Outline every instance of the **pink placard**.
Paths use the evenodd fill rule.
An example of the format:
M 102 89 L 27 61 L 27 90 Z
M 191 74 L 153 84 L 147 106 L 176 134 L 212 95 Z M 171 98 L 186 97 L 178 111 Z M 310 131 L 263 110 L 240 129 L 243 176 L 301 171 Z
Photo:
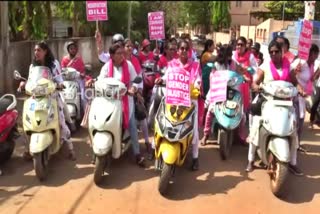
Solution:
M 166 88 L 166 104 L 172 105 L 176 105 L 189 107 L 191 106 L 190 87 L 190 73 L 185 70 L 182 68 L 173 68 L 167 70 L 168 74 L 167 73 Z
M 86 7 L 87 21 L 95 21 L 108 20 L 107 7 L 107 1 L 86 1 Z
M 209 94 L 210 92 L 209 100 L 210 98 L 210 103 L 214 103 L 226 101 L 227 97 L 227 89 L 228 77 L 226 74 L 227 71 L 223 70 L 219 70 L 221 71 L 215 71 L 215 72 L 210 74 L 210 89 Z
M 309 55 L 309 50 L 311 46 L 312 41 L 313 25 L 312 21 L 304 20 L 303 23 L 302 29 L 300 35 L 298 47 L 298 55 L 300 59 L 302 59 L 307 60 Z
M 164 12 L 160 11 L 156 12 L 152 12 L 148 13 L 148 17 L 149 33 L 149 39 L 152 40 L 165 39 L 165 35 L 164 20 Z

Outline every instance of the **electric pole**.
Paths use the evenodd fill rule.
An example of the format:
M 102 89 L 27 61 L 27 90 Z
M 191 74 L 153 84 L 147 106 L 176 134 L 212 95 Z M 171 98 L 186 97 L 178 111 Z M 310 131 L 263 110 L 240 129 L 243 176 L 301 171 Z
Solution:
M 0 52 L 0 93 L 5 93 L 8 89 L 7 79 L 7 74 L 9 74 L 8 70 L 8 57 L 9 37 L 9 32 L 8 28 L 9 24 L 8 15 L 8 1 L 0 1 Z

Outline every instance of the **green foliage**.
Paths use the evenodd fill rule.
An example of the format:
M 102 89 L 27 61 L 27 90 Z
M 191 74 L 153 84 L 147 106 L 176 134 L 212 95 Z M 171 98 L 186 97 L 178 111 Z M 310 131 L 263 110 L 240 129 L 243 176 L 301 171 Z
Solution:
M 212 4 L 212 22 L 215 30 L 220 30 L 223 28 L 229 28 L 231 23 L 231 17 L 229 12 L 230 8 L 230 2 L 224 1 L 213 1 Z
M 271 18 L 273 18 L 277 20 L 282 20 L 283 12 L 283 6 L 284 8 L 284 19 L 287 20 L 296 20 L 304 17 L 304 1 L 270 1 L 266 3 L 265 2 L 265 7 L 271 11 L 267 12 L 257 11 L 253 13 L 252 14 L 253 17 L 265 20 Z M 319 14 L 320 8 L 320 4 L 317 0 L 316 5 L 316 9 L 315 20 L 319 19 L 320 18 Z

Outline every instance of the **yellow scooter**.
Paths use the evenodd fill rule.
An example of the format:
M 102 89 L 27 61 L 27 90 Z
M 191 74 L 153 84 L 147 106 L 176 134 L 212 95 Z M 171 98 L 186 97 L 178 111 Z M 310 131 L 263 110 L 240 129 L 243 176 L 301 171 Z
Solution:
M 189 145 L 191 144 L 193 136 L 193 126 L 194 120 L 195 108 L 194 104 L 191 104 L 191 107 L 177 106 L 173 105 L 169 105 L 165 103 L 165 98 L 163 98 L 155 117 L 155 131 L 154 135 L 155 149 L 155 156 L 156 160 L 155 164 L 156 168 L 161 170 L 160 178 L 158 186 L 158 190 L 162 195 L 165 194 L 171 177 L 174 174 L 176 166 L 182 166 L 186 158 L 188 151 Z M 198 97 L 200 93 L 199 89 L 193 88 L 191 91 L 191 97 L 194 98 Z
M 34 66 L 29 72 L 29 77 L 26 83 L 26 88 L 25 86 L 26 94 L 30 96 L 25 100 L 23 108 L 23 128 L 25 133 L 30 141 L 30 147 L 29 145 L 30 152 L 33 157 L 33 162 L 36 175 L 40 181 L 44 180 L 47 176 L 48 170 L 48 164 L 50 156 L 58 152 L 61 146 L 60 139 L 60 132 L 58 116 L 58 104 L 53 94 L 56 90 L 56 85 L 53 81 L 53 77 L 50 75 L 49 68 L 42 66 Z M 19 72 L 15 71 L 13 76 L 17 80 L 22 80 L 26 81 L 26 79 L 22 77 Z

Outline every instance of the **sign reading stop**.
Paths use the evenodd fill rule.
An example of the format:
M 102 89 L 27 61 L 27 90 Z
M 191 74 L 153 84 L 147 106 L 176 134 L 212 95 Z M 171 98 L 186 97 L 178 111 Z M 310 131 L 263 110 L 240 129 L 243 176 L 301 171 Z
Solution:
M 108 20 L 107 7 L 107 1 L 86 1 L 86 7 L 87 21 L 95 21 Z

